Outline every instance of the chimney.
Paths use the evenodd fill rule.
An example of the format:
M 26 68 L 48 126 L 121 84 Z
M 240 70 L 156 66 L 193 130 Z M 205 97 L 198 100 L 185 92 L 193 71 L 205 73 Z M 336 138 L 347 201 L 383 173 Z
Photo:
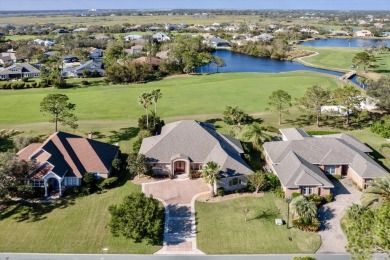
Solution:
M 88 135 L 88 139 L 92 139 L 92 132 L 89 132 Z

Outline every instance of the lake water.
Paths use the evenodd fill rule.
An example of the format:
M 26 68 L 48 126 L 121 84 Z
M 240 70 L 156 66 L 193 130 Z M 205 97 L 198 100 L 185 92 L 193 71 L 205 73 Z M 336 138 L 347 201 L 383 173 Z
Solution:
M 300 45 L 306 46 L 317 47 L 351 47 L 364 48 L 368 47 L 373 46 L 381 42 L 386 43 L 387 46 L 390 47 L 390 40 L 370 39 L 351 39 L 332 38 L 328 39 L 322 39 L 318 40 L 301 42 Z
M 309 67 L 297 62 L 283 61 L 265 58 L 256 57 L 244 54 L 232 52 L 228 50 L 216 50 L 212 55 L 223 58 L 225 62 L 226 66 L 224 67 L 218 68 L 219 72 L 252 72 L 275 73 L 283 72 L 300 71 L 311 71 L 323 73 L 333 75 L 338 77 L 343 75 L 343 73 L 328 70 Z M 213 73 L 217 71 L 217 67 L 210 65 L 205 65 L 205 66 L 197 68 L 197 72 L 209 73 Z M 350 79 L 357 85 L 357 77 Z

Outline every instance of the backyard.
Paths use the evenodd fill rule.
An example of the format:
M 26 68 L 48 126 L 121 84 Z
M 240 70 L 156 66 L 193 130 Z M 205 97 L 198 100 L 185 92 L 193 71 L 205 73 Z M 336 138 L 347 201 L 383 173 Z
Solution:
M 278 199 L 271 193 L 267 193 L 262 197 L 249 197 L 229 200 L 218 203 L 196 202 L 197 222 L 197 242 L 198 248 L 207 254 L 253 254 L 314 253 L 320 246 L 320 239 L 319 234 L 300 231 L 293 228 L 287 229 L 286 225 L 280 226 L 276 226 L 274 222 L 275 218 L 287 219 L 287 205 L 284 199 Z M 249 210 L 247 216 L 247 220 L 245 223 L 244 208 Z
M 91 195 L 74 199 L 67 197 L 53 204 L 30 204 L 26 203 L 13 205 L 5 211 L 0 213 L 0 252 L 35 252 L 45 253 L 49 252 L 62 253 L 119 253 L 148 254 L 156 252 L 162 247 L 150 245 L 144 242 L 140 243 L 135 243 L 122 237 L 113 237 L 110 233 L 108 226 L 110 216 L 107 206 L 121 202 L 124 197 L 132 192 L 141 191 L 141 187 L 133 184 L 129 181 L 122 186 L 115 188 L 104 193 Z

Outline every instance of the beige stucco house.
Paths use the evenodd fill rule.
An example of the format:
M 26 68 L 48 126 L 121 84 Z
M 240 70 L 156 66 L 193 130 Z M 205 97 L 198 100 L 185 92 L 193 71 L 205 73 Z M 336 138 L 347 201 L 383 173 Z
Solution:
M 254 173 L 241 156 L 244 152 L 239 140 L 222 134 L 218 133 L 213 125 L 193 120 L 184 120 L 168 124 L 163 127 L 160 135 L 144 138 L 139 153 L 146 156 L 155 173 L 162 174 L 189 175 L 190 173 L 200 171 L 207 162 L 214 161 L 220 166 L 220 172 L 221 178 L 218 183 L 218 187 L 222 187 L 226 191 L 244 188 L 247 184 L 247 180 L 246 175 Z

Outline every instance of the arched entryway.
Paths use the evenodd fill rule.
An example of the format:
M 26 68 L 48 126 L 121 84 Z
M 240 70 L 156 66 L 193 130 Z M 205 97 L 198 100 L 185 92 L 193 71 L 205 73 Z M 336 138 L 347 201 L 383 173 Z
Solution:
M 186 161 L 182 160 L 179 160 L 174 162 L 174 172 L 175 174 L 179 174 L 186 173 Z

